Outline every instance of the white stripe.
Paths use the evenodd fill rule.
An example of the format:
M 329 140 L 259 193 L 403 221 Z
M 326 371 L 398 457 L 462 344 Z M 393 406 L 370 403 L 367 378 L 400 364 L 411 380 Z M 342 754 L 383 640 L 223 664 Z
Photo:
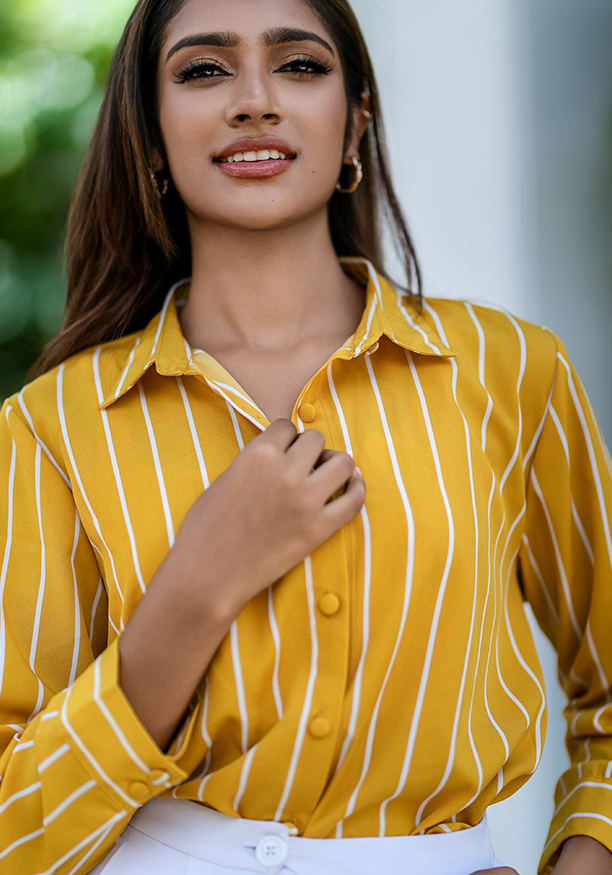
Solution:
M 37 443 L 42 449 L 48 459 L 59 474 L 68 488 L 72 491 L 72 485 L 52 455 L 44 442 L 39 436 L 36 431 L 31 417 L 25 403 L 23 396 L 24 390 L 18 394 L 18 402 L 34 438 Z
M 34 746 L 34 740 L 30 740 L 23 742 L 19 743 L 12 749 L 12 754 L 28 749 Z
M 176 377 L 183 402 L 189 426 L 193 444 L 196 455 L 203 484 L 205 490 L 209 489 L 210 483 L 209 478 L 194 420 L 192 411 L 184 385 L 183 381 L 181 377 Z
M 75 566 L 75 557 L 79 541 L 81 524 L 78 510 L 75 505 L 75 528 L 72 552 L 71 553 L 71 564 L 73 579 L 74 607 L 74 631 L 73 654 L 71 668 L 68 683 L 68 687 L 74 683 L 78 666 L 78 660 L 80 648 L 81 630 L 81 614 L 77 576 Z
M 233 810 L 239 815 L 239 807 L 245 792 L 253 760 L 258 747 L 256 744 L 254 747 L 250 749 L 245 758 L 241 772 L 238 789 L 235 797 L 233 801 Z
M 479 341 L 479 379 L 481 384 L 487 395 L 487 408 L 483 419 L 481 431 L 481 446 L 483 453 L 486 451 L 487 437 L 487 429 L 493 407 L 493 401 L 491 395 L 486 387 L 485 380 L 486 357 L 485 342 L 485 336 L 480 322 L 477 318 L 472 305 L 468 302 L 464 302 L 467 310 L 477 330 Z
M 612 567 L 612 539 L 609 522 L 609 512 L 606 505 L 593 444 L 586 419 L 578 395 L 569 363 L 558 352 L 558 357 L 567 371 L 568 384 L 575 408 L 580 421 L 589 456 L 593 476 L 597 493 L 608 552 L 609 566 Z
M 118 817 L 120 821 L 125 816 L 125 812 L 120 812 L 120 814 L 116 816 L 110 821 L 110 825 L 101 833 L 98 839 L 87 852 L 70 871 L 67 875 L 76 875 L 77 871 L 83 872 L 84 865 L 89 858 L 95 853 L 99 846 L 105 842 L 114 825 Z M 91 842 L 91 836 L 87 838 Z
M 94 629 L 98 605 L 102 594 L 103 588 L 103 584 L 101 576 L 99 579 L 99 583 L 95 598 L 92 607 L 89 637 L 90 644 L 93 644 Z
M 166 525 L 169 546 L 173 547 L 175 536 L 171 512 L 169 503 L 161 464 L 156 441 L 149 413 L 144 391 L 141 383 L 138 384 L 139 394 L 146 425 L 155 468 L 160 494 Z
M 202 712 L 201 731 L 203 740 L 209 749 L 211 748 L 213 743 L 208 730 L 207 726 L 209 703 L 209 688 L 210 684 L 208 676 L 206 676 L 205 683 L 205 689 Z
M 532 773 L 535 771 L 541 759 L 542 753 L 542 735 L 541 722 L 543 718 L 546 707 L 546 698 L 544 690 L 535 672 L 531 669 L 522 655 L 515 639 L 510 620 L 508 606 L 508 601 L 509 583 L 518 551 L 518 547 L 516 552 L 508 567 L 508 571 L 505 598 L 505 624 L 513 650 L 519 662 L 525 671 L 535 684 L 541 696 L 541 702 L 535 725 L 535 735 L 536 745 L 535 760 Z
M 591 563 L 594 567 L 595 561 L 594 552 L 575 506 L 573 496 L 571 496 L 571 504 L 572 516 L 573 518 L 579 533 L 583 544 L 588 555 Z
M 119 724 L 101 696 L 101 672 L 100 661 L 98 660 L 94 663 L 93 674 L 93 698 L 126 753 L 136 766 L 147 775 L 150 774 L 150 769 L 133 748 Z
M 383 697 L 394 666 L 404 633 L 409 607 L 412 588 L 414 565 L 414 522 L 410 505 L 393 440 L 387 419 L 382 399 L 370 358 L 366 356 L 365 362 L 369 375 L 386 441 L 389 456 L 393 470 L 396 484 L 401 500 L 406 519 L 407 531 L 406 546 L 407 552 L 403 602 L 398 631 L 391 656 L 372 714 L 368 729 L 362 770 L 357 784 L 348 800 L 344 817 L 350 816 L 355 809 L 358 797 L 370 767 L 379 713 Z
M 451 365 L 453 376 L 452 385 L 454 401 L 463 421 L 466 445 L 466 449 L 474 525 L 475 548 L 474 563 L 475 575 L 470 625 L 459 692 L 457 699 L 450 746 L 445 770 L 437 787 L 421 805 L 417 813 L 415 821 L 417 826 L 421 823 L 423 811 L 427 805 L 446 785 L 450 776 L 454 762 L 459 722 L 467 678 L 469 659 L 471 654 L 476 614 L 476 605 L 478 593 L 478 576 L 480 535 L 472 458 L 472 452 L 469 425 L 465 416 L 459 404 L 457 393 L 458 375 L 458 368 L 455 360 L 451 358 Z M 482 767 L 475 746 L 471 746 L 479 778 L 479 786 L 482 782 Z M 474 677 L 474 684 L 479 663 L 480 647 Z M 448 344 L 443 331 L 440 335 L 443 343 Z M 431 421 L 428 413 L 427 416 L 430 429 Z M 482 617 L 481 627 L 485 623 Z M 434 437 L 432 428 L 430 436 Z M 423 405 L 425 399 L 423 394 Z
M 147 365 L 147 367 L 154 361 L 157 351 L 157 347 L 165 322 L 168 308 L 176 290 L 186 282 L 186 280 L 181 280 L 173 285 L 166 296 L 162 309 L 160 313 L 158 326 L 156 332 L 152 349 Z
M 244 448 L 244 443 L 241 432 L 239 423 L 233 406 L 226 400 L 226 405 L 228 409 L 232 422 L 238 446 L 241 452 Z
M 15 841 L 4 850 L 5 851 L 0 852 L 0 860 L 22 845 L 44 834 L 44 829 L 42 828 L 20 838 Z
M 140 566 L 135 536 L 126 499 L 109 423 L 108 414 L 104 408 L 100 412 L 109 456 L 125 525 L 131 549 L 132 559 L 136 576 L 142 593 L 146 590 Z M 102 389 L 99 368 L 99 359 L 102 348 L 98 348 L 94 354 L 92 364 L 97 395 L 99 404 L 102 405 L 104 399 Z
M 529 448 L 523 460 L 523 469 L 525 472 L 531 458 L 537 447 L 545 426 L 551 406 L 555 387 L 555 383 L 554 381 L 550 391 L 549 397 L 543 416 Z
M 126 818 L 127 814 L 125 811 L 120 811 L 107 821 L 91 833 L 75 846 L 43 873 L 39 875 L 52 875 L 60 868 L 72 857 L 101 835 L 101 841 L 96 847 L 107 837 L 116 823 Z M 83 862 L 90 855 L 86 855 L 68 875 L 72 875 L 80 869 Z
M 366 657 L 369 645 L 370 629 L 371 569 L 372 562 L 371 534 L 369 518 L 364 504 L 360 513 L 362 523 L 364 542 L 363 608 L 362 625 L 362 645 L 360 657 L 353 683 L 351 709 L 348 727 L 335 771 L 337 773 L 345 759 L 351 744 L 355 737 L 360 705 Z M 343 409 L 338 396 L 332 373 L 332 363 L 327 368 L 328 382 L 340 424 L 347 454 L 353 456 L 353 450 Z M 338 834 L 342 827 L 341 821 L 337 826 L 336 838 L 342 837 Z
M 97 786 L 96 781 L 90 780 L 72 793 L 59 805 L 43 819 L 43 825 L 46 827 L 58 817 L 71 805 L 78 799 L 90 790 Z
M 233 386 L 219 381 L 206 379 L 209 382 L 217 388 L 221 392 L 225 390 L 232 393 L 243 402 L 256 410 L 266 419 L 265 415 L 254 401 L 250 397 Z
M 311 645 L 311 664 L 301 713 L 285 785 L 274 817 L 274 821 L 280 821 L 292 788 L 311 710 L 315 684 L 318 670 L 318 664 L 319 648 L 316 624 L 314 592 L 311 557 L 309 556 L 304 559 L 305 580 L 309 618 Z
M 233 399 L 228 397 L 215 383 L 204 376 L 205 381 L 209 386 L 214 391 L 242 415 L 253 424 L 262 432 L 266 430 L 266 427 L 259 422 L 249 413 L 241 408 Z M 262 416 L 266 417 L 262 412 Z
M 529 562 L 540 585 L 541 590 L 546 600 L 549 609 L 554 620 L 557 625 L 559 624 L 559 616 L 550 594 L 547 588 L 539 567 L 531 548 L 529 540 L 526 534 L 523 534 L 522 539 L 526 549 Z
M 505 590 L 503 579 L 503 572 L 505 565 L 505 560 L 512 536 L 520 521 L 524 517 L 526 510 L 526 505 L 524 504 L 511 526 L 509 530 L 499 566 L 499 576 L 501 599 L 506 626 L 508 622 L 506 609 L 507 589 Z M 510 689 L 504 680 L 501 670 L 499 659 L 499 629 L 496 638 L 496 653 L 495 651 L 497 673 L 499 681 L 504 691 L 522 713 L 526 723 L 526 729 L 531 725 L 531 718 L 529 713 L 520 700 Z M 511 572 L 516 554 L 508 565 L 508 579 Z M 505 522 L 505 510 L 504 512 L 504 524 Z
M 67 707 L 72 688 L 68 688 L 61 710 L 61 717 L 62 723 L 66 730 L 77 746 L 97 773 L 107 785 L 113 789 L 125 802 L 133 808 L 139 808 L 139 803 L 124 792 L 120 786 L 108 776 L 73 728 L 68 718 L 68 712 Z
M 249 730 L 248 714 L 241 662 L 239 645 L 237 621 L 235 619 L 231 624 L 230 634 L 232 661 L 235 679 L 236 692 L 241 724 L 241 745 L 243 755 L 247 753 L 248 748 Z
M 69 752 L 70 748 L 67 744 L 63 744 L 55 751 L 43 760 L 37 767 L 38 774 L 42 774 L 46 770 L 66 753 Z
M 355 354 L 359 355 L 367 342 L 369 342 L 369 335 L 373 319 L 376 312 L 376 298 L 375 296 L 370 306 L 370 308 L 364 334 L 364 338 L 355 350 Z
M 553 843 L 556 838 L 565 828 L 571 820 L 579 818 L 593 819 L 601 821 L 612 827 L 612 820 L 598 813 L 586 812 L 575 812 L 568 817 L 560 828 L 550 839 L 547 843 L 544 849 L 544 854 L 548 847 Z
M 42 788 L 42 783 L 39 780 L 31 785 L 15 793 L 6 800 L 0 807 L 0 815 L 4 813 L 13 803 L 33 793 Z
M 43 722 L 50 719 L 53 719 L 59 715 L 59 711 L 55 710 L 51 711 L 46 711 L 42 714 L 40 718 L 40 722 Z
M 123 371 L 115 392 L 114 398 L 117 400 L 121 393 L 130 368 L 134 360 L 136 351 L 140 344 L 142 338 L 137 337 L 134 345 L 131 351 L 126 365 Z
M 37 715 L 42 707 L 44 696 L 44 688 L 42 682 L 36 673 L 35 664 L 39 633 L 46 580 L 46 559 L 44 535 L 42 521 L 41 492 L 41 466 L 42 450 L 37 443 L 35 458 L 35 491 L 40 543 L 40 576 L 29 658 L 29 665 L 32 673 L 36 679 L 38 686 L 38 695 L 34 709 L 28 719 L 28 724 Z
M 13 523 L 13 501 L 16 461 L 16 442 L 12 440 L 11 460 L 9 471 L 7 497 L 7 526 L 5 546 L 0 577 L 0 694 L 2 690 L 6 660 L 6 623 L 4 609 L 4 599 L 9 561 L 12 545 Z M 8 414 L 12 409 L 9 404 L 6 409 L 6 418 L 8 427 Z
M 445 509 L 448 528 L 448 549 L 442 576 L 439 586 L 428 641 L 427 648 L 416 701 L 412 718 L 409 736 L 404 759 L 397 787 L 391 797 L 384 802 L 381 811 L 383 818 L 388 804 L 399 796 L 403 790 L 407 781 L 411 765 L 432 662 L 442 608 L 454 553 L 455 539 L 454 521 L 441 467 L 441 463 L 424 392 L 411 354 L 407 352 L 407 358 L 418 395 L 431 449 L 438 485 Z M 424 804 L 417 813 L 415 822 L 418 827 Z
M 483 770 L 473 735 L 472 723 L 477 681 L 480 667 L 485 626 L 491 589 L 491 564 L 488 562 L 487 586 L 481 622 L 476 664 L 473 674 L 472 692 L 468 717 L 468 738 L 478 773 L 478 785 L 469 801 L 463 806 L 462 811 L 470 807 L 479 796 L 481 792 L 483 783 Z M 505 737 L 492 715 L 487 696 L 487 689 L 488 669 L 490 662 L 491 643 L 492 637 L 490 635 L 483 689 L 484 703 L 488 718 L 500 736 L 507 758 L 509 754 L 509 746 Z M 492 478 L 488 504 L 487 525 L 487 531 L 490 539 L 491 523 L 490 515 L 491 503 L 495 488 L 495 478 L 492 471 Z M 494 630 L 496 613 L 494 605 L 494 615 L 490 630 Z
M 550 412 L 552 420 L 555 426 L 565 454 L 568 470 L 570 469 L 570 454 L 567 439 L 561 422 L 553 406 L 551 406 Z
M 493 591 L 494 597 L 493 616 L 488 648 L 483 691 L 485 708 L 490 721 L 497 732 L 503 745 L 505 754 L 505 762 L 507 762 L 510 755 L 509 744 L 505 734 L 495 719 L 491 710 L 488 697 L 489 672 L 494 641 L 497 650 L 499 633 L 497 588 L 494 584 Z M 491 509 L 495 488 L 497 484 L 494 472 L 492 470 L 492 485 L 489 497 L 487 515 L 489 535 L 489 553 L 487 593 L 489 593 L 490 584 L 497 582 L 494 577 L 495 565 L 495 558 L 499 541 L 505 522 L 505 509 L 494 545 L 491 544 Z M 498 787 L 498 793 L 503 786 L 503 774 L 501 768 L 498 773 L 501 777 L 502 783 Z M 490 555 L 492 547 L 493 556 Z
M 534 467 L 531 471 L 531 479 L 537 496 L 544 512 L 555 554 L 561 583 L 567 607 L 574 630 L 579 641 L 582 641 L 583 635 L 583 631 L 578 623 L 575 613 L 572 601 L 572 597 L 561 553 L 551 517 L 541 488 Z
M 108 556 L 111 566 L 114 583 L 118 593 L 122 602 L 124 601 L 124 596 L 119 584 L 113 556 L 102 534 L 99 522 L 91 504 L 87 496 L 78 470 L 68 434 L 67 427 L 63 405 L 63 378 L 65 367 L 64 363 L 58 368 L 57 379 L 57 402 L 58 412 L 63 439 L 77 485 L 90 515 L 95 529 Z
M 279 682 L 280 656 L 281 654 L 281 639 L 273 604 L 273 587 L 269 586 L 267 591 L 268 609 L 268 617 L 275 650 L 274 664 L 272 678 L 272 688 L 278 719 L 282 721 L 284 711 Z

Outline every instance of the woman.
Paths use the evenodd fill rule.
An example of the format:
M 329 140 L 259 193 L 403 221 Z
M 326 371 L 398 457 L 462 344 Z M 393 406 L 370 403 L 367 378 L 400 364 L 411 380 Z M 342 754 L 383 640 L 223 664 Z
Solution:
M 511 872 L 495 861 L 483 818 L 488 805 L 516 791 L 537 766 L 545 732 L 543 681 L 521 603 L 526 596 L 556 648 L 570 703 L 569 746 L 573 765 L 560 781 L 555 816 L 541 867 L 559 874 L 612 872 L 610 711 L 611 485 L 609 460 L 587 402 L 560 343 L 547 332 L 492 310 L 398 292 L 382 276 L 380 217 L 386 211 L 405 255 L 409 284 L 419 273 L 385 163 L 375 82 L 356 20 L 343 0 L 141 0 L 125 31 L 74 202 L 68 241 L 69 293 L 65 325 L 43 360 L 44 373 L 3 407 L 1 442 L 4 551 L 0 637 L 3 655 L 0 861 L 6 873 L 190 873 L 245 872 L 434 873 Z

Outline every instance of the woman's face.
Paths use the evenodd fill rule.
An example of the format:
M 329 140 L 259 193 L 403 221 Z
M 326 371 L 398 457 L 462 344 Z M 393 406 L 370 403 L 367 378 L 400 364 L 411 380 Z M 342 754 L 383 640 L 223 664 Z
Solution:
M 161 129 L 172 180 L 187 209 L 190 222 L 253 230 L 274 229 L 297 223 L 325 210 L 336 184 L 344 158 L 355 153 L 367 122 L 359 110 L 354 110 L 355 134 L 345 154 L 344 140 L 348 109 L 339 52 L 321 22 L 304 0 L 187 0 L 168 28 L 159 63 L 159 108 Z M 164 166 L 156 158 L 156 170 Z

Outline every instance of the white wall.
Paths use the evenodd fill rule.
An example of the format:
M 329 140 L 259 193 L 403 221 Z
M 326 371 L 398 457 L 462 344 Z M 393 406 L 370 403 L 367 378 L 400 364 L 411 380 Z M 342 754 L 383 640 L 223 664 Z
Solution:
M 595 182 L 605 163 L 600 131 L 608 106 L 612 122 L 612 3 L 602 0 L 353 0 L 372 52 L 382 94 L 394 174 L 423 265 L 427 294 L 494 301 L 529 321 L 544 322 L 563 335 L 591 393 L 608 439 L 612 439 L 612 345 L 608 339 L 612 321 L 612 242 L 611 223 L 601 228 L 606 207 Z M 562 696 L 557 684 L 554 651 L 536 628 L 536 640 L 545 672 L 549 703 L 549 731 L 542 765 L 527 786 L 511 799 L 490 809 L 489 820 L 498 857 L 525 875 L 534 874 L 551 816 L 554 785 L 567 760 L 563 745 Z M 569 135 L 578 123 L 587 128 Z M 592 186 L 585 192 L 585 174 Z

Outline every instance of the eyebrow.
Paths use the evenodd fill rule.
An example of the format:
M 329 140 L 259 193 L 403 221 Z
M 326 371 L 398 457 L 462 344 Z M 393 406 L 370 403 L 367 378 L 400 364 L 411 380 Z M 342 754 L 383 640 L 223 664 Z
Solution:
M 185 47 L 208 46 L 227 48 L 236 48 L 242 41 L 240 36 L 231 32 L 215 32 L 198 34 L 180 39 L 169 51 L 166 59 L 167 63 L 172 56 Z M 263 34 L 263 42 L 268 47 L 274 47 L 293 42 L 314 42 L 326 48 L 331 54 L 335 55 L 333 48 L 328 42 L 316 33 L 294 28 L 283 27 L 274 29 Z

